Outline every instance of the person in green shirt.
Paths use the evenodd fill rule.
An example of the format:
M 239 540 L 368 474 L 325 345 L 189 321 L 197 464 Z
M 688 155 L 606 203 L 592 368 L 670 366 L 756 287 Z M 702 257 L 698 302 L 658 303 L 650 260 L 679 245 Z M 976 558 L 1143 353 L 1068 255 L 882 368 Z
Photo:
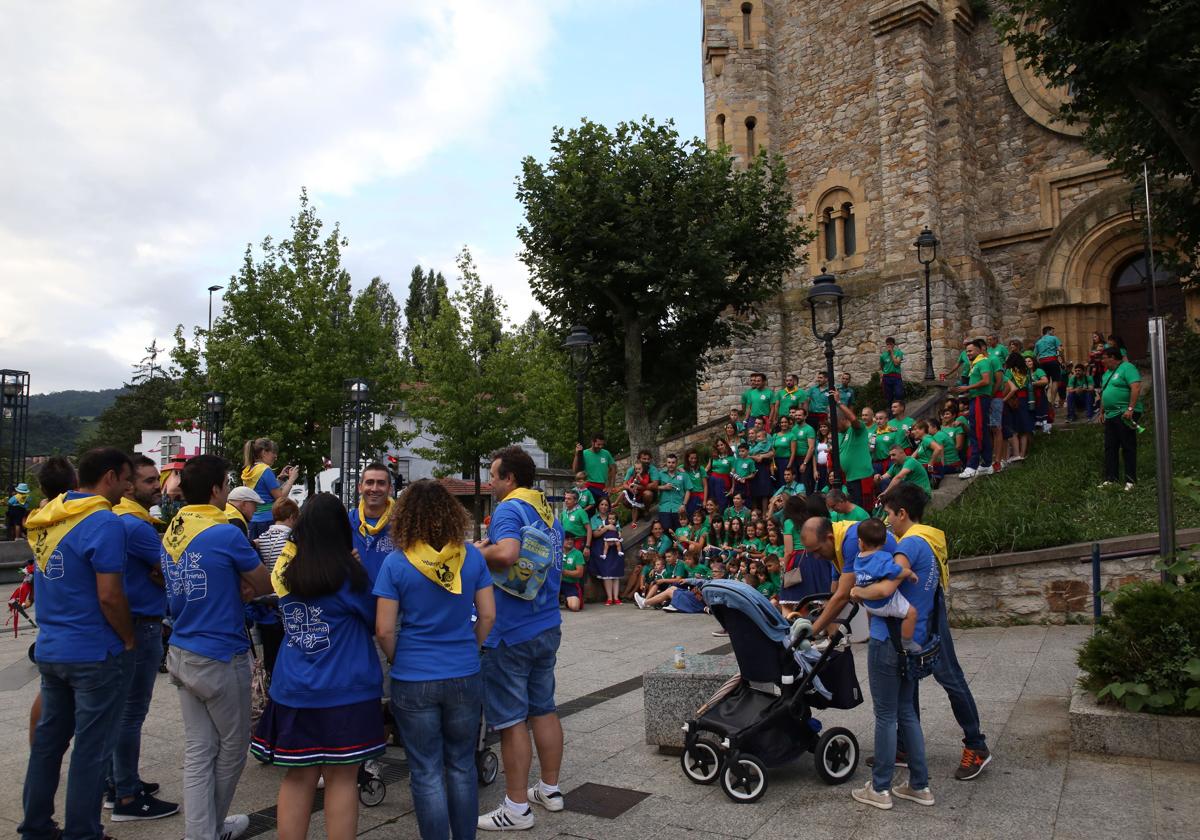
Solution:
M 959 479 L 969 479 L 979 475 L 991 475 L 993 471 L 994 439 L 991 426 L 991 396 L 994 389 L 993 381 L 994 371 L 983 340 L 977 338 L 971 342 L 973 356 L 967 384 L 951 390 L 970 400 L 968 415 L 970 427 L 967 467 L 959 473 Z
M 587 477 L 585 472 L 580 471 L 575 474 L 575 486 L 578 496 L 578 505 L 588 513 L 589 517 L 595 513 L 596 498 L 587 487 Z
M 773 477 L 774 463 L 774 448 L 765 430 L 761 429 L 756 431 L 756 439 L 748 451 L 748 456 L 755 466 L 755 475 L 751 482 L 751 494 L 752 503 L 757 502 L 760 513 L 765 514 L 767 504 L 775 489 L 775 482 Z
M 772 429 L 778 428 L 778 421 L 780 417 L 789 417 L 791 409 L 802 404 L 805 397 L 805 392 L 798 388 L 798 378 L 793 374 L 788 374 L 785 378 L 784 387 L 775 391 L 770 423 Z
M 1104 480 L 1100 487 L 1107 487 L 1118 483 L 1119 457 L 1124 459 L 1125 491 L 1132 490 L 1137 480 L 1136 468 L 1138 423 L 1143 413 L 1141 378 L 1139 371 L 1132 363 L 1125 361 L 1119 347 L 1105 347 L 1102 360 L 1105 370 L 1101 383 L 1101 406 L 1104 418 Z
M 897 400 L 892 403 L 891 408 L 892 416 L 889 422 L 893 428 L 907 436 L 909 431 L 916 421 L 915 419 L 907 415 L 907 408 L 906 403 L 902 400 Z
M 817 437 L 815 427 L 808 422 L 808 411 L 802 407 L 798 407 L 795 411 L 796 418 L 792 426 L 793 434 L 796 440 L 796 452 L 794 462 L 796 469 L 796 479 L 803 482 L 808 487 L 815 487 L 815 469 Z M 777 467 L 776 476 L 781 475 Z
M 797 434 L 793 429 L 790 417 L 780 417 L 779 422 L 779 430 L 772 435 L 772 445 L 774 450 L 775 464 L 775 473 L 778 477 L 790 466 L 794 466 L 797 459 Z
M 658 519 L 666 530 L 671 530 L 681 523 L 686 515 L 687 503 L 694 489 L 687 473 L 679 468 L 677 454 L 667 454 L 665 468 L 658 473 Z
M 887 411 L 876 411 L 874 417 L 875 423 L 868 436 L 868 441 L 870 445 L 874 470 L 876 475 L 882 474 L 886 469 L 890 460 L 891 447 L 902 439 L 902 435 L 890 423 Z
M 752 499 L 751 492 L 752 480 L 757 473 L 757 465 L 749 456 L 749 446 L 745 443 L 739 443 L 737 450 L 737 456 L 733 462 L 733 490 L 735 494 L 741 494 L 744 500 Z
M 966 384 L 971 361 L 969 351 L 970 343 L 970 339 L 964 339 L 963 348 L 960 352 L 955 365 L 944 372 L 941 376 L 942 381 L 958 377 L 960 386 Z
M 755 418 L 761 417 L 768 422 L 771 416 L 775 393 L 770 389 L 766 387 L 766 376 L 761 373 L 753 373 L 750 378 L 750 388 L 743 392 L 741 399 L 741 406 L 747 418 L 747 424 L 752 426 Z
M 852 407 L 854 405 L 855 391 L 851 384 L 851 377 L 849 372 L 842 372 L 839 377 L 839 383 L 837 387 L 838 396 L 838 400 L 844 405 Z
M 903 351 L 898 348 L 894 337 L 888 336 L 885 340 L 884 350 L 880 355 L 881 384 L 885 401 L 889 404 L 904 398 L 904 388 L 902 375 Z
M 870 518 L 868 512 L 848 498 L 841 490 L 831 489 L 826 493 L 826 502 L 831 522 L 846 521 L 862 521 Z
M 825 372 L 817 372 L 816 377 L 816 383 L 806 389 L 803 404 L 807 412 L 808 424 L 815 429 L 823 422 L 827 422 L 829 415 L 829 394 L 830 386 Z
M 987 337 L 986 353 L 992 365 L 993 372 L 1003 371 L 1010 352 L 1009 348 L 999 342 L 998 334 L 989 334 Z
M 741 493 L 734 493 L 732 505 L 726 509 L 723 516 L 723 521 L 739 520 L 744 527 L 750 520 L 751 510 L 744 505 L 744 498 Z
M 1094 391 L 1091 379 L 1087 376 L 1085 366 L 1077 363 L 1067 381 L 1067 421 L 1074 421 L 1078 419 L 1082 411 L 1088 421 L 1092 420 L 1094 415 L 1093 401 Z
M 578 490 L 568 489 L 564 494 L 564 509 L 560 517 L 566 539 L 575 548 L 590 551 L 592 535 L 591 536 L 590 518 L 585 510 L 578 505 Z
M 577 443 L 575 456 L 572 469 L 577 472 L 582 470 L 586 475 L 588 488 L 598 500 L 602 496 L 606 497 L 615 489 L 616 479 L 616 462 L 610 452 L 604 448 L 605 442 L 604 436 L 598 433 L 593 435 L 591 447 L 585 450 L 582 443 Z
M 943 476 L 948 473 L 958 473 L 962 467 L 962 458 L 960 453 L 965 442 L 965 432 L 955 423 L 956 415 L 952 409 L 947 408 L 942 410 L 942 419 L 941 426 L 934 436 L 937 441 L 943 448 L 943 462 L 941 470 Z
M 586 567 L 586 561 L 582 552 L 576 548 L 572 548 L 564 553 L 560 594 L 568 610 L 574 612 L 580 611 L 583 607 L 584 600 L 583 583 Z
M 707 468 L 707 490 L 704 501 L 714 501 L 719 509 L 723 510 L 727 503 L 728 495 L 732 488 L 732 474 L 734 457 L 729 445 L 723 438 L 717 438 L 714 442 L 709 462 Z
M 921 420 L 916 422 L 911 431 L 911 435 L 915 443 L 913 458 L 928 469 L 932 468 L 941 463 L 942 453 L 942 445 L 935 440 L 929 421 Z
M 873 501 L 874 474 L 868 430 L 850 406 L 841 403 L 835 394 L 834 405 L 837 415 L 839 454 L 841 473 L 838 481 L 830 486 L 838 490 L 844 485 L 854 503 L 863 506 L 871 506 Z
M 772 496 L 772 498 L 783 496 L 784 497 L 795 495 L 806 495 L 807 492 L 804 484 L 796 480 L 796 470 L 790 467 L 785 469 L 782 483 Z
M 892 465 L 885 474 L 883 480 L 884 488 L 877 500 L 882 501 L 886 499 L 891 489 L 903 483 L 911 483 L 921 488 L 928 495 L 932 495 L 932 489 L 929 479 L 929 474 L 925 467 L 913 457 L 907 455 L 902 447 L 895 445 L 892 450 Z
M 698 452 L 694 447 L 685 451 L 682 467 L 682 471 L 688 476 L 689 492 L 685 501 L 686 515 L 682 521 L 686 520 L 693 510 L 702 508 L 703 502 L 706 497 L 706 475 Z

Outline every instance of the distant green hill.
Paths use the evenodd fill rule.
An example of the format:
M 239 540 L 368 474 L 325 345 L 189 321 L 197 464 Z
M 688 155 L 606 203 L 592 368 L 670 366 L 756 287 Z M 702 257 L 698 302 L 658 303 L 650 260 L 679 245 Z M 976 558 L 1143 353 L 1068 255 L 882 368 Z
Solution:
M 42 413 L 66 418 L 70 417 L 87 419 L 96 417 L 112 404 L 116 397 L 126 389 L 114 388 L 95 391 L 72 390 L 30 395 L 30 415 Z

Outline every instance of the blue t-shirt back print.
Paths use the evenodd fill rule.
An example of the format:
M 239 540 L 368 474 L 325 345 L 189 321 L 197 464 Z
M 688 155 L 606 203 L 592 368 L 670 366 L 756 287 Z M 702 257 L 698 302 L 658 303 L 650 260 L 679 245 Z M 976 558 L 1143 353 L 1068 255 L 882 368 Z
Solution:
M 534 600 L 525 601 L 496 588 L 495 595 L 497 616 L 495 624 L 485 643 L 485 647 L 496 647 L 501 643 L 513 645 L 527 641 L 548 630 L 558 627 L 561 623 L 558 598 L 561 583 L 563 530 L 560 522 L 555 518 L 552 528 L 546 525 L 531 505 L 518 499 L 509 499 L 496 506 L 488 530 L 488 539 L 493 545 L 505 539 L 521 540 L 521 530 L 527 525 L 538 525 L 549 533 L 556 546 L 554 562 L 550 566 L 545 581 Z

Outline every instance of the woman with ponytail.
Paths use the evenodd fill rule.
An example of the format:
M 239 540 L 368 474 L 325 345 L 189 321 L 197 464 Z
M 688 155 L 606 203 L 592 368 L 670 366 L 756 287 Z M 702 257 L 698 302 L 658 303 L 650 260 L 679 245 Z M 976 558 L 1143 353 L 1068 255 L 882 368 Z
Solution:
M 246 442 L 243 449 L 244 465 L 241 475 L 242 485 L 253 489 L 262 500 L 255 513 L 248 523 L 248 539 L 254 540 L 271 527 L 273 520 L 271 509 L 276 500 L 289 495 L 298 475 L 296 466 L 286 466 L 277 477 L 272 468 L 278 457 L 278 448 L 272 440 L 265 438 L 258 438 Z

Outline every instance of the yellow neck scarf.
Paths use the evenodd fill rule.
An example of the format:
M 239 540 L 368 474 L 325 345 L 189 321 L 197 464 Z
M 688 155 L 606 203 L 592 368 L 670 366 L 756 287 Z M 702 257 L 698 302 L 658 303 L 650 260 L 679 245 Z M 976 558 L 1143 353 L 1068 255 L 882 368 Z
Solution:
M 832 522 L 835 554 L 834 566 L 839 574 L 843 571 L 844 564 L 843 542 L 849 529 L 856 524 L 856 522 L 842 520 L 844 521 Z
M 526 502 L 533 507 L 545 524 L 549 527 L 553 527 L 554 513 L 543 492 L 530 488 L 516 488 L 501 501 L 507 501 L 511 499 L 515 499 Z
M 244 525 L 248 524 L 241 511 L 231 504 L 227 504 L 223 511 L 226 518 L 231 524 L 234 524 L 234 520 L 241 521 Z
M 948 592 L 949 575 L 948 558 L 948 545 L 945 533 L 939 529 L 926 525 L 914 523 L 904 535 L 922 538 L 929 546 L 933 552 L 937 561 L 940 579 L 944 592 Z
M 241 473 L 241 478 L 243 485 L 252 489 L 255 488 L 258 482 L 267 469 L 269 469 L 268 465 L 260 461 L 249 467 L 243 469 Z
M 163 538 L 163 547 L 174 563 L 178 563 L 191 541 L 202 532 L 216 525 L 229 524 L 229 520 L 224 512 L 212 505 L 188 505 L 181 509 L 170 524 Z
M 111 505 L 106 499 L 98 495 L 90 495 L 79 498 L 69 499 L 63 494 L 49 502 L 43 507 L 29 514 L 25 525 L 28 540 L 33 550 L 38 567 L 44 572 L 51 556 L 70 530 L 90 515 L 101 510 L 111 510 Z
M 438 551 L 434 549 L 425 542 L 417 542 L 405 548 L 404 552 L 410 563 L 428 579 L 453 594 L 462 594 L 462 586 L 461 571 L 465 560 L 466 550 L 465 544 L 448 544 Z
M 161 520 L 151 516 L 147 510 L 134 500 L 127 498 L 122 498 L 121 502 L 111 510 L 118 515 L 130 515 L 135 517 L 156 527 L 162 527 L 166 524 Z
M 365 510 L 365 500 L 360 497 L 357 510 L 360 522 L 358 529 L 360 535 L 364 537 L 375 536 L 385 529 L 389 521 L 394 504 L 394 499 L 389 498 L 384 512 L 378 519 L 375 525 L 368 524 L 367 517 Z

